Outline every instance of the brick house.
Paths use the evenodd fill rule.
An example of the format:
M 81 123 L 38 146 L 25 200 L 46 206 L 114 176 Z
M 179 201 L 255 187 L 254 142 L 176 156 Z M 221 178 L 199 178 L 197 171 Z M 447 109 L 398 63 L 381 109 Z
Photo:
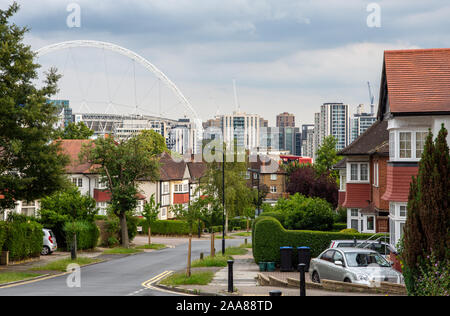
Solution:
M 430 129 L 436 138 L 442 124 L 450 130 L 450 49 L 419 49 L 417 50 L 407 50 L 385 51 L 384 58 L 377 121 L 362 135 L 340 153 L 346 158 L 334 167 L 340 171 L 341 183 L 339 205 L 348 208 L 348 228 L 356 228 L 362 232 L 389 231 L 391 244 L 395 246 L 401 238 L 406 220 L 409 189 L 412 177 L 417 175 L 425 140 Z M 386 230 L 385 214 L 388 213 L 389 226 Z M 372 226 L 373 216 L 376 220 L 376 227 Z M 449 144 L 450 135 L 446 140 Z
M 249 168 L 246 177 L 248 186 L 257 189 L 259 184 L 260 191 L 265 186 L 268 191 L 263 203 L 275 204 L 279 198 L 287 197 L 286 188 L 286 172 L 276 161 L 270 158 L 261 160 L 259 155 L 256 161 L 249 163 Z
M 386 129 L 387 125 L 387 121 L 377 121 L 363 134 L 348 146 L 338 153 L 346 158 L 333 167 L 339 170 L 340 176 L 339 205 L 347 209 L 347 227 L 356 229 L 360 232 L 369 233 L 388 232 L 388 217 L 389 211 L 387 202 L 380 199 L 386 188 L 386 177 L 382 174 L 386 169 L 389 151 L 388 146 L 388 134 Z

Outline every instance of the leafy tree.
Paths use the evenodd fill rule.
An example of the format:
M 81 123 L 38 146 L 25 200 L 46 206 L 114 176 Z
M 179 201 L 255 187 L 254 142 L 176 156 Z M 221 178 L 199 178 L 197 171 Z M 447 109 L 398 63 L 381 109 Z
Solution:
M 151 224 L 155 222 L 158 218 L 159 210 L 161 206 L 161 204 L 155 202 L 155 196 L 153 193 L 149 201 L 149 203 L 144 204 L 144 209 L 142 214 L 146 221 L 148 225 L 148 244 L 151 245 Z
M 58 130 L 56 133 L 56 137 L 60 137 L 62 139 L 90 139 L 90 138 L 94 133 L 94 131 L 90 129 L 86 126 L 84 122 L 73 123 L 71 122 L 62 130 Z
M 334 178 L 325 173 L 323 174 L 318 174 L 315 168 L 309 165 L 304 165 L 293 173 L 290 178 L 287 188 L 287 192 L 291 194 L 299 193 L 308 197 L 318 197 L 326 200 L 335 207 L 337 207 L 338 201 L 338 187 Z
M 80 232 L 79 227 L 84 225 L 76 223 L 84 222 L 93 223 L 94 221 L 94 216 L 97 214 L 96 201 L 89 196 L 81 194 L 79 190 L 75 186 L 71 186 L 63 191 L 58 191 L 50 196 L 46 197 L 41 200 L 41 208 L 39 211 L 39 221 L 45 228 L 49 228 L 55 233 L 58 243 L 61 248 L 67 248 L 66 240 L 71 239 L 67 235 L 68 233 L 75 234 Z
M 225 172 L 225 232 L 228 232 L 228 218 L 243 215 L 243 210 L 253 203 L 251 189 L 247 186 L 247 182 L 244 175 L 246 174 L 248 166 L 248 154 L 236 150 L 232 151 L 227 151 L 224 146 L 218 146 L 221 147 L 226 151 Z M 205 195 L 218 199 L 219 201 L 223 201 L 223 182 L 222 169 L 223 163 L 220 157 L 220 161 L 216 161 L 208 163 L 207 171 L 201 186 Z M 243 155 L 244 159 L 238 159 L 238 157 L 242 157 Z
M 136 209 L 137 203 L 137 196 L 139 192 L 138 185 L 138 180 L 143 178 L 155 181 L 159 178 L 159 158 L 162 153 L 167 150 L 164 137 L 152 130 L 148 130 L 119 143 L 112 138 L 100 138 L 83 149 L 80 155 L 81 161 L 86 161 L 98 166 L 98 171 L 102 176 L 111 195 L 110 206 L 111 211 L 120 219 L 121 242 L 123 247 L 129 248 L 129 240 L 127 224 L 127 214 L 131 213 Z
M 326 200 L 319 198 L 310 198 L 297 193 L 290 196 L 290 199 L 280 199 L 272 209 L 273 212 L 281 213 L 280 219 L 283 219 L 282 223 L 285 228 L 295 230 L 307 230 L 330 231 L 332 228 L 334 221 L 334 214 L 331 206 Z
M 328 174 L 332 175 L 337 180 L 339 175 L 337 170 L 333 170 L 332 167 L 342 159 L 341 157 L 337 155 L 336 144 L 337 146 L 337 139 L 333 136 L 330 135 L 324 139 L 322 144 L 317 151 L 314 166 L 315 169 L 319 175 Z
M 6 10 L 0 10 L 0 127 L 0 194 L 4 196 L 0 201 L 0 212 L 10 208 L 14 208 L 16 201 L 21 200 L 32 201 L 51 194 L 65 185 L 64 169 L 69 159 L 59 151 L 58 143 L 53 142 L 54 131 L 53 126 L 58 120 L 56 107 L 48 104 L 47 100 L 57 92 L 57 82 L 60 77 L 53 68 L 48 71 L 42 89 L 35 88 L 34 83 L 38 78 L 37 70 L 40 66 L 34 62 L 35 55 L 30 46 L 23 44 L 24 36 L 28 29 L 9 22 L 19 9 L 18 3 L 14 3 Z
M 410 294 L 416 294 L 417 282 L 427 274 L 428 269 L 425 258 L 435 258 L 436 264 L 440 263 L 448 266 L 450 259 L 450 235 L 449 231 L 450 223 L 450 161 L 449 148 L 446 140 L 448 133 L 443 124 L 441 129 L 434 143 L 431 131 L 426 140 L 421 160 L 419 164 L 419 171 L 418 176 L 413 178 L 410 188 L 407 219 L 404 230 L 404 243 L 401 255 L 405 265 L 404 271 L 407 288 Z

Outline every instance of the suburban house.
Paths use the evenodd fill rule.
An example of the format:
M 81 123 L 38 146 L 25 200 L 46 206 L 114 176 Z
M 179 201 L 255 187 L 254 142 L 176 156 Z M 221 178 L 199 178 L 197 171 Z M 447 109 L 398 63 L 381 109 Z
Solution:
M 341 183 L 339 204 L 348 209 L 348 227 L 364 232 L 390 231 L 390 244 L 396 245 L 402 236 L 407 214 L 407 206 L 409 190 L 412 177 L 417 175 L 419 162 L 423 151 L 425 140 L 429 130 L 436 136 L 443 124 L 449 130 L 450 124 L 450 49 L 420 49 L 416 50 L 404 50 L 386 51 L 384 56 L 377 121 L 362 135 L 346 148 L 339 153 L 346 158 L 334 167 L 340 170 Z M 385 229 L 386 213 L 389 220 L 389 230 Z
M 418 50 L 408 50 L 386 51 L 385 54 L 380 93 L 380 100 L 378 112 L 379 119 L 387 120 L 388 124 L 387 129 L 389 133 L 389 160 L 386 172 L 386 191 L 381 198 L 389 202 L 390 217 L 390 232 L 391 244 L 397 244 L 403 233 L 403 228 L 406 220 L 408 195 L 411 180 L 418 172 L 418 163 L 421 157 L 426 137 L 430 129 L 435 138 L 443 125 L 450 131 L 450 49 L 420 49 Z M 449 135 L 446 142 L 450 141 Z
M 389 155 L 387 125 L 387 121 L 376 121 L 368 130 L 348 146 L 338 153 L 346 158 L 333 167 L 340 171 L 339 205 L 347 209 L 347 227 L 355 229 L 361 232 L 368 233 L 389 232 L 388 224 L 389 207 L 388 202 L 381 199 L 386 189 L 386 179 L 383 173 L 386 169 L 387 162 Z
M 261 159 L 261 155 L 256 158 L 258 159 L 250 159 L 250 168 L 248 169 L 246 177 L 248 186 L 256 189 L 263 190 L 264 186 L 268 191 L 263 203 L 275 204 L 279 198 L 287 197 L 286 188 L 286 172 L 278 162 L 268 157 Z

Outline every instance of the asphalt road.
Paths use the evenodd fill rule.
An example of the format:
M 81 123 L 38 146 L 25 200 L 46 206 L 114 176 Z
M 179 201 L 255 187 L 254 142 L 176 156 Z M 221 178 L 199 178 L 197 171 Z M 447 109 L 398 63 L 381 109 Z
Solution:
M 69 288 L 66 283 L 67 275 L 57 277 L 7 288 L 0 289 L 0 296 L 119 296 L 136 295 L 155 296 L 178 295 L 178 294 L 165 292 L 154 289 L 148 289 L 142 286 L 142 283 L 155 277 L 166 271 L 176 271 L 186 268 L 187 258 L 187 242 L 173 248 L 130 256 L 101 263 L 81 268 L 81 288 Z M 192 241 L 192 260 L 198 259 L 201 252 L 209 255 L 210 247 L 210 240 Z M 239 245 L 243 243 L 243 239 L 228 239 L 226 242 L 226 247 Z M 221 251 L 221 240 L 216 240 L 216 252 Z

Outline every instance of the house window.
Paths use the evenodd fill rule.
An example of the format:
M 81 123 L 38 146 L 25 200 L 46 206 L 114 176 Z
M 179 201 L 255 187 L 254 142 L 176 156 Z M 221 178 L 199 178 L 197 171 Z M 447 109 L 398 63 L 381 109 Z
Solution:
M 247 171 L 246 174 L 246 178 L 248 181 L 251 177 L 251 175 L 250 171 Z
M 84 187 L 83 186 L 83 179 L 81 178 L 73 178 L 72 181 L 74 185 L 80 188 Z
M 356 219 L 352 219 L 351 222 L 351 226 L 350 228 L 357 230 L 358 230 L 358 220 Z
M 368 216 L 367 219 L 367 223 L 366 227 L 367 231 L 374 231 L 375 229 L 375 217 L 373 216 Z
M 377 161 L 374 165 L 374 186 L 378 187 L 379 185 L 379 166 Z
M 359 211 L 358 213 L 358 209 L 351 209 L 351 216 L 354 217 L 358 217 Z
M 351 163 L 350 166 L 350 172 L 349 177 L 350 175 L 350 181 L 361 182 L 368 182 L 369 180 L 369 164 L 367 163 Z
M 361 164 L 360 167 L 360 180 L 363 181 L 367 181 L 368 179 L 368 164 Z
M 341 174 L 340 181 L 340 191 L 346 192 L 344 191 L 346 191 L 346 176 L 345 174 Z
M 163 196 L 162 197 L 162 202 L 161 200 L 162 205 L 169 205 L 170 203 L 170 199 L 169 195 L 165 195 Z
M 428 134 L 427 132 L 416 132 L 416 158 L 421 158 L 423 151 L 426 138 Z
M 399 216 L 402 217 L 406 217 L 407 215 L 407 206 L 405 205 L 400 205 L 399 210 L 400 208 Z
M 276 181 L 277 179 L 277 174 L 271 174 L 271 177 L 270 177 L 272 181 Z
M 253 173 L 253 177 L 254 179 L 258 179 L 258 174 L 257 173 Z
M 270 189 L 271 193 L 277 193 L 277 186 L 271 186 Z
M 411 132 L 401 132 L 399 133 L 400 139 L 399 143 L 400 153 L 400 158 L 412 158 L 412 149 Z
M 358 179 L 358 164 L 351 164 L 351 180 L 353 181 L 357 181 Z
M 163 192 L 161 193 L 165 194 L 168 194 L 169 192 L 169 183 L 164 183 L 163 186 L 162 190 Z
M 189 190 L 189 185 L 187 184 L 183 184 L 183 190 L 184 192 L 188 192 Z

